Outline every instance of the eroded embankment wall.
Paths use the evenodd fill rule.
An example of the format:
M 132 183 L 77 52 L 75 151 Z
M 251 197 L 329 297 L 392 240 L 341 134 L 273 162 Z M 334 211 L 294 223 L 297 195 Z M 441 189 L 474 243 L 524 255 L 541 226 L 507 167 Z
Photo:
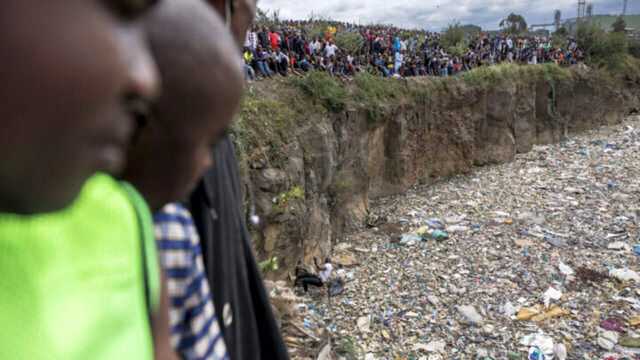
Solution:
M 552 70 L 552 76 L 540 70 L 533 71 L 535 76 L 523 76 L 532 71 L 517 70 L 510 74 L 499 74 L 512 68 L 494 69 L 490 79 L 378 80 L 402 82 L 402 95 L 386 94 L 378 88 L 365 88 L 365 92 L 378 92 L 375 98 L 351 96 L 358 93 L 357 85 L 331 80 L 332 88 L 321 90 L 315 83 L 300 85 L 301 80 L 256 83 L 245 101 L 235 133 L 243 172 L 249 179 L 245 190 L 253 194 L 261 224 L 251 229 L 258 260 L 277 257 L 280 269 L 267 277 L 280 278 L 300 261 L 311 263 L 311 258 L 326 256 L 346 229 L 360 226 L 366 222 L 369 199 L 403 192 L 415 184 L 471 171 L 472 167 L 513 161 L 515 154 L 530 151 L 533 145 L 562 141 L 569 133 L 620 122 L 627 114 L 640 110 L 640 78 L 635 71 L 613 82 L 606 78 L 606 74 L 580 66 L 567 70 Z M 331 89 L 338 91 L 339 96 L 353 97 L 354 101 L 336 105 L 336 99 L 332 99 Z

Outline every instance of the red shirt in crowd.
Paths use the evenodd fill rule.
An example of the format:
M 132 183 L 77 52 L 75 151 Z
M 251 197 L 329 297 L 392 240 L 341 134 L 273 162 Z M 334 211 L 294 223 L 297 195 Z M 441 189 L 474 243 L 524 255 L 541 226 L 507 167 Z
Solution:
M 270 33 L 269 35 L 271 47 L 274 49 L 272 50 L 276 50 L 278 46 L 278 35 L 275 33 Z

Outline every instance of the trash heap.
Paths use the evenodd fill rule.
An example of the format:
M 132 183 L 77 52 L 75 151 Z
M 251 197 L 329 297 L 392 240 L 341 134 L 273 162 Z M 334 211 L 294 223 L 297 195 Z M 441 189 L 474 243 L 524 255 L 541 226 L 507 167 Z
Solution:
M 331 343 L 334 334 L 329 331 L 321 316 L 308 309 L 313 306 L 304 304 L 303 299 L 297 296 L 292 289 L 283 281 L 274 282 L 266 280 L 264 282 L 267 293 L 271 302 L 274 313 L 279 322 L 287 348 L 292 359 L 297 360 L 329 360 L 333 358 Z
M 576 135 L 562 143 L 535 147 L 531 152 L 518 155 L 513 163 L 478 168 L 470 174 L 415 187 L 403 195 L 378 199 L 369 206 L 375 222 L 345 236 L 344 241 L 334 246 L 333 263 L 343 265 L 331 275 L 344 281 L 344 293 L 329 299 L 323 291 L 303 295 L 310 312 L 318 315 L 334 336 L 350 345 L 334 351 L 345 359 L 640 359 L 640 131 L 640 117 L 635 116 L 622 124 Z M 306 316 L 296 318 L 296 326 L 304 327 Z

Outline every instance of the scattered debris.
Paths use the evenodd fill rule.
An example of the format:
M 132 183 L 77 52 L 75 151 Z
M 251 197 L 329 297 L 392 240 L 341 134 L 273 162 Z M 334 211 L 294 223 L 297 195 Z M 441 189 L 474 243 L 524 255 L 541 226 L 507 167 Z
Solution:
M 516 155 L 513 163 L 478 168 L 469 174 L 414 187 L 402 195 L 376 199 L 370 214 L 385 214 L 382 226 L 373 217 L 367 220 L 380 229 L 363 226 L 362 230 L 346 234 L 330 256 L 344 266 L 342 294 L 328 298 L 325 290 L 303 296 L 309 310 L 292 321 L 318 340 L 298 339 L 297 354 L 308 344 L 314 358 L 326 345 L 322 329 L 327 328 L 333 338 L 331 350 L 347 359 L 603 359 L 640 359 L 638 344 L 640 336 L 640 249 L 640 205 L 637 198 L 640 193 L 640 132 L 629 133 L 624 124 L 583 133 L 558 144 L 534 146 L 531 152 Z M 640 117 L 626 121 L 634 129 L 640 129 Z M 282 325 L 294 338 L 297 331 Z M 303 319 L 310 320 L 311 329 L 303 325 Z

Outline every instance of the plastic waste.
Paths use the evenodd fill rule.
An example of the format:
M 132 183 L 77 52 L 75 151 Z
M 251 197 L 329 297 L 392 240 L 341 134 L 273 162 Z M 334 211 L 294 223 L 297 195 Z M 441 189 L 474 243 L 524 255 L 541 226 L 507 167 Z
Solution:
M 339 279 L 334 279 L 329 281 L 326 285 L 328 290 L 328 296 L 331 297 L 337 296 L 343 293 L 344 291 L 344 287 L 343 280 Z
M 469 323 L 474 324 L 482 324 L 483 322 L 483 317 L 478 313 L 474 307 L 470 306 L 458 306 L 458 310 L 466 319 Z
M 567 350 L 565 345 L 561 343 L 556 343 L 554 349 L 554 354 L 557 360 L 566 360 L 567 356 Z
M 428 231 L 428 230 L 420 234 L 422 238 L 426 240 L 430 238 L 437 241 L 441 241 L 449 239 L 449 235 L 444 232 L 444 231 L 440 230 L 436 230 Z
M 400 244 L 406 245 L 408 246 L 412 246 L 416 244 L 421 241 L 420 237 L 417 236 L 413 234 L 403 234 L 400 240 Z
M 621 268 L 623 269 L 613 269 L 609 272 L 610 276 L 611 276 L 621 281 L 630 281 L 632 280 L 637 282 L 640 283 L 640 274 L 633 270 L 625 268 Z
M 561 262 L 558 264 L 558 268 L 561 273 L 565 275 L 574 275 L 574 273 L 575 273 L 573 269 L 567 265 Z
M 567 244 L 567 240 L 563 238 L 558 237 L 551 235 L 547 235 L 546 240 L 548 243 L 554 246 L 558 247 L 562 247 L 566 245 Z
M 623 325 L 614 319 L 612 318 L 608 318 L 608 319 L 600 323 L 600 327 L 606 330 L 613 331 L 620 333 L 624 332 L 625 330 Z
M 309 308 L 304 318 L 311 320 L 312 328 L 306 328 L 299 319 L 292 325 L 283 320 L 283 330 L 299 336 L 299 326 L 321 339 L 322 330 L 339 340 L 349 338 L 354 348 L 361 348 L 372 359 L 528 359 L 531 352 L 547 359 L 634 359 L 629 354 L 640 349 L 619 345 L 640 336 L 640 283 L 633 280 L 618 280 L 616 268 L 640 272 L 636 248 L 640 246 L 640 204 L 636 200 L 640 190 L 640 177 L 636 175 L 640 160 L 640 141 L 631 142 L 619 124 L 571 136 L 564 144 L 535 145 L 529 153 L 516 154 L 512 163 L 470 169 L 472 173 L 414 186 L 402 195 L 380 197 L 369 202 L 369 213 L 385 214 L 387 220 L 376 229 L 366 226 L 346 232 L 328 255 L 336 264 L 341 263 L 345 272 L 333 269 L 344 281 L 344 293 L 328 300 L 324 291 L 301 294 Z M 313 359 L 325 345 L 314 340 L 291 346 L 292 351 L 315 350 L 299 357 Z M 543 342 L 525 346 L 519 341 L 528 334 L 536 334 L 541 328 L 552 341 L 552 347 L 545 347 Z M 421 240 L 410 246 L 400 244 L 403 234 L 418 236 Z M 479 318 L 469 320 L 457 307 L 468 305 Z M 618 334 L 619 344 L 608 350 L 599 345 L 612 346 L 611 338 L 602 330 Z M 444 343 L 444 352 L 427 351 L 432 340 Z M 437 230 L 448 235 L 448 241 L 434 241 L 430 234 Z M 632 251 L 607 249 L 613 242 L 630 245 Z M 629 121 L 640 135 L 640 117 Z M 310 314 L 319 315 L 322 326 L 318 328 Z M 611 318 L 624 327 L 622 334 L 617 324 L 606 325 Z M 621 150 L 606 149 L 605 144 L 613 144 Z M 317 251 L 322 253 L 328 250 L 318 244 Z M 602 139 L 604 143 L 590 143 L 595 139 Z M 582 148 L 588 155 L 577 154 Z
M 597 341 L 598 346 L 606 350 L 612 350 L 618 342 L 619 336 L 617 332 L 604 330 L 600 329 Z
M 618 344 L 622 346 L 633 348 L 640 348 L 640 338 L 624 337 L 623 337 L 619 339 Z
M 533 334 L 525 335 L 520 342 L 520 344 L 525 346 L 530 347 L 528 354 L 530 360 L 531 359 L 550 360 L 554 358 L 554 342 L 552 337 L 548 335 L 541 333 L 535 333 Z

